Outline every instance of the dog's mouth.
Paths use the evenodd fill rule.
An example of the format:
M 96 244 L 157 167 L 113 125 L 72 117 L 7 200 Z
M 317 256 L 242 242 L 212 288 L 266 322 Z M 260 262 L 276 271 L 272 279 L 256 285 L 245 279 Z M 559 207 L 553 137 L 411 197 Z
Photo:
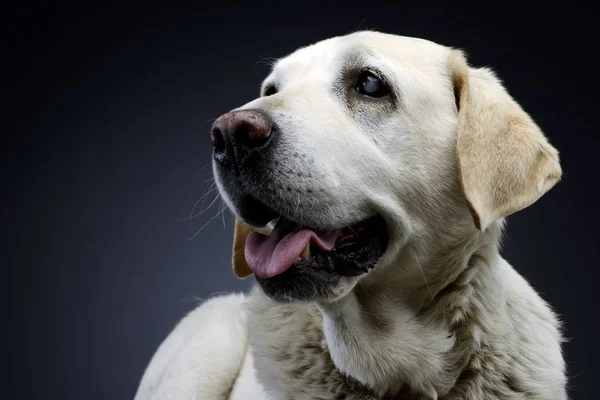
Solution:
M 341 229 L 319 230 L 298 224 L 281 216 L 277 218 L 273 228 L 268 234 L 254 232 L 248 236 L 245 247 L 245 255 L 248 265 L 259 281 L 270 280 L 284 280 L 299 274 L 318 274 L 320 278 L 337 280 L 342 276 L 358 276 L 371 270 L 386 250 L 388 238 L 387 228 L 383 218 L 378 215 Z

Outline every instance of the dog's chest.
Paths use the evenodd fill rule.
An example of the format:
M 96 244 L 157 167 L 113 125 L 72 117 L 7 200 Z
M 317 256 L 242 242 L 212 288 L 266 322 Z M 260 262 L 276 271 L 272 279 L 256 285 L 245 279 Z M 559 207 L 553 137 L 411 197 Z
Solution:
M 322 318 L 315 306 L 274 303 L 255 292 L 249 302 L 249 315 L 248 322 L 251 350 L 254 357 L 257 378 L 272 398 L 285 399 L 376 399 L 370 391 L 354 380 L 343 375 L 336 369 L 330 356 L 322 329 Z

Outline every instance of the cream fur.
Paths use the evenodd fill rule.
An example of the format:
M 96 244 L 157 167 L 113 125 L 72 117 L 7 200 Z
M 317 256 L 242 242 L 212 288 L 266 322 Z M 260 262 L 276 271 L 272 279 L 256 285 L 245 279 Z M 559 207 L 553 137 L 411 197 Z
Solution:
M 134 400 L 228 399 L 233 390 L 236 380 L 243 381 L 239 371 L 245 366 L 247 370 L 246 358 L 248 349 L 246 337 L 246 315 L 242 308 L 246 297 L 241 294 L 211 298 L 186 316 L 159 347 L 145 372 Z
M 336 299 L 286 304 L 273 302 L 256 286 L 249 295 L 230 295 L 208 300 L 183 320 L 158 349 L 141 381 L 136 399 L 418 399 L 566 399 L 566 379 L 560 325 L 554 312 L 500 254 L 500 242 L 506 216 L 532 204 L 558 181 L 561 174 L 558 154 L 532 120 L 509 95 L 491 70 L 468 67 L 461 52 L 423 40 L 369 32 L 330 39 L 297 51 L 277 63 L 264 85 L 277 83 L 279 94 L 257 99 L 240 108 L 260 108 L 276 114 L 279 124 L 285 124 L 288 144 L 319 163 L 320 180 L 298 179 L 286 182 L 299 191 L 313 189 L 314 196 L 297 205 L 297 212 L 317 223 L 351 223 L 366 217 L 366 210 L 377 210 L 387 221 L 391 243 L 376 267 L 364 276 L 345 280 Z M 399 94 L 399 103 L 393 110 L 356 103 L 346 112 L 329 88 L 347 55 L 360 53 L 387 74 Z M 248 229 L 238 222 L 234 247 L 234 270 L 239 277 L 250 273 L 239 252 Z M 286 169 L 300 168 L 294 159 L 279 160 Z M 273 201 L 285 195 L 275 190 Z M 221 194 L 231 206 L 225 190 Z

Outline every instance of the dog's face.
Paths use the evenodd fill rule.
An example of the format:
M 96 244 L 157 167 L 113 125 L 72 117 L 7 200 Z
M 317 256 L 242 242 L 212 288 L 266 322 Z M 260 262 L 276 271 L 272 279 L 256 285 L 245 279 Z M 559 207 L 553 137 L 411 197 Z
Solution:
M 490 223 L 533 202 L 561 176 L 556 154 L 524 112 L 511 100 L 490 72 L 470 70 L 460 53 L 428 41 L 371 32 L 362 32 L 323 41 L 299 50 L 275 64 L 269 76 L 264 80 L 259 98 L 219 118 L 213 126 L 214 174 L 222 197 L 238 218 L 234 258 L 239 277 L 253 272 L 266 294 L 277 300 L 309 300 L 332 301 L 348 293 L 372 268 L 388 268 L 409 240 L 428 240 L 482 230 Z M 528 129 L 525 138 L 513 138 L 510 118 Z M 479 154 L 497 142 L 506 143 L 488 156 Z M 497 127 L 500 132 L 481 139 L 481 131 Z M 516 166 L 510 166 L 510 160 L 498 161 L 501 155 L 518 158 Z M 519 144 L 531 147 L 511 155 Z M 505 107 L 496 114 L 495 107 Z

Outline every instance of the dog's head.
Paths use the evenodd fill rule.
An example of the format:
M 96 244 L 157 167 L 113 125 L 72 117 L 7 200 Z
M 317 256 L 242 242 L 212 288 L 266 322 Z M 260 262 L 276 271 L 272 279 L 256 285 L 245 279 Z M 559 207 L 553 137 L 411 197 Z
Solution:
M 362 32 L 330 39 L 299 50 L 277 62 L 263 84 L 260 97 L 216 119 L 211 134 L 214 147 L 214 172 L 221 195 L 237 217 L 233 251 L 234 271 L 241 278 L 253 273 L 267 295 L 278 300 L 333 300 L 349 292 L 370 269 L 392 264 L 408 241 L 432 242 L 443 237 L 485 231 L 490 224 L 533 203 L 561 178 L 558 154 L 532 120 L 508 94 L 490 70 L 470 68 L 461 52 L 428 41 L 373 32 Z

